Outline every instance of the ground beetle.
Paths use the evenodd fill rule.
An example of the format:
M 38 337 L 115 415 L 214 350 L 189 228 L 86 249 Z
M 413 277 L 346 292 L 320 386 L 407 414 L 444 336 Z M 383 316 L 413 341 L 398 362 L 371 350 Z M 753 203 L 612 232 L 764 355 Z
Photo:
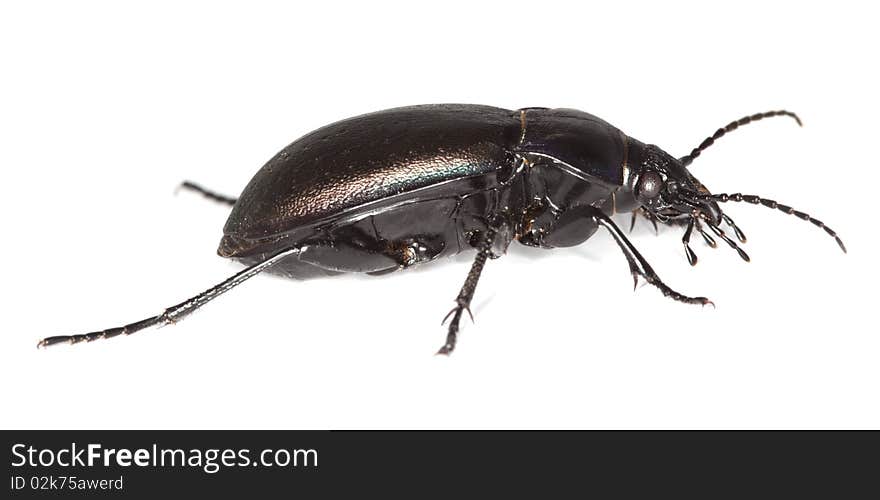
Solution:
M 46 337 L 39 347 L 114 337 L 177 321 L 256 274 L 267 270 L 294 278 L 349 272 L 382 274 L 474 248 L 478 252 L 452 310 L 447 338 L 439 354 L 448 354 L 454 349 L 461 316 L 467 311 L 486 260 L 502 256 L 512 241 L 539 248 L 569 247 L 584 242 L 601 226 L 610 232 L 626 258 L 635 281 L 640 276 L 677 302 L 712 304 L 707 298 L 682 295 L 665 284 L 611 218 L 612 214 L 633 211 L 633 223 L 640 213 L 652 222 L 683 226 L 684 251 L 692 266 L 698 259 L 688 243 L 695 229 L 711 247 L 717 245 L 705 227 L 748 260 L 747 254 L 719 227 L 724 223 L 745 243 L 745 235 L 719 207 L 718 202 L 747 202 L 781 210 L 821 227 L 846 251 L 838 235 L 821 221 L 785 205 L 753 195 L 712 193 L 687 170 L 688 165 L 716 140 L 740 126 L 776 115 L 800 119 L 789 111 L 773 111 L 744 117 L 723 127 L 687 155 L 676 159 L 656 146 L 643 144 L 591 114 L 571 109 L 527 108 L 514 111 L 481 105 L 442 104 L 396 108 L 339 121 L 308 134 L 285 147 L 255 175 L 238 199 L 221 196 L 186 181 L 182 186 L 233 206 L 217 253 L 241 261 L 249 267 L 216 286 L 155 316 L 129 325 L 81 335 Z

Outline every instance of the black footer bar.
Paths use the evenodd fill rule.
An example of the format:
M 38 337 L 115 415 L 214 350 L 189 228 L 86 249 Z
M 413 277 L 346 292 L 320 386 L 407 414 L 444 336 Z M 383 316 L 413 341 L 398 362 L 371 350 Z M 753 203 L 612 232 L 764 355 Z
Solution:
M 512 494 L 546 498 L 594 493 L 622 497 L 666 494 L 711 497 L 721 494 L 786 497 L 805 492 L 830 498 L 847 498 L 880 492 L 877 481 L 879 438 L 877 432 L 760 432 L 562 431 L 542 432 L 480 431 L 2 431 L 9 466 L 5 498 L 67 498 L 74 497 L 151 498 L 188 495 L 221 495 L 225 498 L 262 498 L 301 495 L 312 497 L 370 496 L 417 498 L 441 494 L 496 497 Z

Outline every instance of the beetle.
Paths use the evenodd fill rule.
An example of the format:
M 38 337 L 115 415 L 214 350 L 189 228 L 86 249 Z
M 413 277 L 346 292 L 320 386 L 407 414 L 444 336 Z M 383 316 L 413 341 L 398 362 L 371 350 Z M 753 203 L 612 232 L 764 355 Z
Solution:
M 469 307 L 486 261 L 502 256 L 513 241 L 544 249 L 575 246 L 587 240 L 601 227 L 610 233 L 625 257 L 636 285 L 640 277 L 677 302 L 710 305 L 708 298 L 683 295 L 665 284 L 610 216 L 632 211 L 632 225 L 639 214 L 653 222 L 684 227 L 682 243 L 690 265 L 698 263 L 689 241 L 695 229 L 714 248 L 716 235 L 748 262 L 748 254 L 720 227 L 725 224 L 742 243 L 745 235 L 718 203 L 745 202 L 780 210 L 814 224 L 832 236 L 845 253 L 846 249 L 837 233 L 812 216 L 772 200 L 753 195 L 712 193 L 690 173 L 687 166 L 719 138 L 743 125 L 773 116 L 789 116 L 801 124 L 799 116 L 784 110 L 753 114 L 720 128 L 688 154 L 677 159 L 656 146 L 640 142 L 594 115 L 573 109 L 535 107 L 512 110 L 470 104 L 436 104 L 396 108 L 345 119 L 306 134 L 280 151 L 259 170 L 237 199 L 220 195 L 187 181 L 181 186 L 232 206 L 217 253 L 244 263 L 247 267 L 221 283 L 152 317 L 123 326 L 85 334 L 47 337 L 37 347 L 115 337 L 159 325 L 175 323 L 213 299 L 265 270 L 297 279 L 348 272 L 381 274 L 422 264 L 467 250 L 476 250 L 476 256 L 447 319 L 447 339 L 437 354 L 450 354 L 455 347 L 462 317 Z

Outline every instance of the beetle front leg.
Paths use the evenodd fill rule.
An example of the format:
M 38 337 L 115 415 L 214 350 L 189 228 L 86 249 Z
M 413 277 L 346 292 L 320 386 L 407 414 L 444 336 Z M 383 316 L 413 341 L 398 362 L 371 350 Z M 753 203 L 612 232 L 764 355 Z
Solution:
M 689 297 L 675 291 L 665 284 L 627 238 L 623 232 L 609 217 L 596 208 L 593 217 L 596 223 L 606 228 L 611 234 L 624 254 L 627 260 L 636 285 L 638 276 L 642 276 L 648 283 L 658 288 L 664 295 L 681 302 L 704 305 L 709 304 L 715 305 L 710 300 L 704 297 Z
M 629 232 L 632 233 L 637 220 L 639 216 L 641 216 L 648 220 L 652 225 L 656 235 L 658 235 L 659 231 L 656 217 L 655 217 L 648 211 L 641 207 L 638 207 L 632 211 Z

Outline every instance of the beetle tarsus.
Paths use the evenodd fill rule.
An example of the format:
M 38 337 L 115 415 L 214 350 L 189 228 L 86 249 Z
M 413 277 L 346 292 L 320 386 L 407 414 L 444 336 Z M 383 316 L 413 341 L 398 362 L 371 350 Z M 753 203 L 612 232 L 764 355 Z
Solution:
M 646 281 L 659 289 L 663 294 L 665 296 L 672 298 L 673 300 L 685 303 L 705 306 L 706 305 L 712 305 L 714 309 L 714 303 L 706 297 L 691 297 L 680 293 L 672 289 L 667 285 L 655 274 L 645 276 Z
M 459 330 L 459 324 L 463 311 L 465 307 L 459 306 L 450 311 L 453 316 L 448 329 L 447 338 L 443 346 L 438 351 L 435 355 L 449 355 L 454 350 L 456 343 Z
M 123 334 L 128 335 L 157 325 L 174 323 L 190 314 L 210 301 L 285 258 L 291 255 L 299 253 L 300 246 L 285 249 L 266 259 L 243 270 L 219 284 L 177 305 L 168 308 L 159 315 L 123 326 L 85 334 L 48 337 L 42 340 L 37 344 L 38 348 L 47 347 L 62 343 L 73 344 L 118 336 Z
M 101 339 L 107 339 L 122 335 L 128 335 L 147 328 L 158 325 L 171 323 L 172 319 L 168 315 L 170 309 L 163 312 L 162 314 L 120 327 L 117 327 L 85 334 L 81 334 L 66 336 L 57 336 L 45 338 L 37 344 L 37 348 L 42 348 L 63 343 L 74 344 L 82 342 L 90 342 Z
M 445 323 L 448 318 L 452 316 L 448 329 L 446 342 L 436 354 L 448 355 L 454 350 L 459 332 L 459 324 L 463 312 L 467 311 L 473 322 L 473 316 L 470 309 L 470 303 L 474 294 L 483 268 L 492 251 L 491 250 L 497 234 L 497 229 L 490 227 L 487 231 L 480 245 L 472 266 L 456 300 L 456 306 L 446 316 L 441 324 Z

